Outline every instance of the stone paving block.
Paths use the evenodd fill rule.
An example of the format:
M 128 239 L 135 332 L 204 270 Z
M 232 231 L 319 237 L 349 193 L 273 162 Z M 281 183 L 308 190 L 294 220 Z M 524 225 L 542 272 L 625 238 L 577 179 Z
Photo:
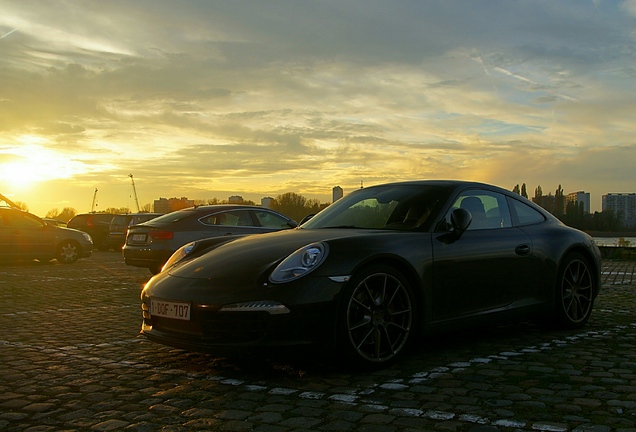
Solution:
M 0 429 L 8 431 L 45 430 L 129 430 L 138 431 L 223 430 L 271 432 L 322 430 L 401 432 L 436 430 L 478 431 L 557 430 L 603 432 L 636 432 L 636 276 L 626 282 L 621 273 L 634 275 L 635 262 L 604 262 L 604 286 L 591 319 L 583 329 L 572 331 L 549 330 L 535 322 L 509 323 L 426 340 L 424 351 L 415 352 L 389 368 L 372 373 L 350 373 L 328 365 L 272 361 L 244 362 L 164 347 L 139 337 L 140 314 L 139 289 L 148 278 L 147 272 L 125 266 L 119 254 L 97 251 L 94 256 L 71 266 L 0 266 L 0 365 Z

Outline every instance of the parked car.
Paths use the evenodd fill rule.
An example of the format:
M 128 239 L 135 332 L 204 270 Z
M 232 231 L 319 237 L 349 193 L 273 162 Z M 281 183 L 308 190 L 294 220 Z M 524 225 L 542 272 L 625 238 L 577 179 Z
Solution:
M 543 318 L 566 328 L 579 328 L 587 322 L 600 288 L 601 253 L 589 235 L 566 226 L 543 209 L 517 194 L 487 184 L 455 181 L 422 181 L 390 184 L 360 189 L 337 201 L 294 230 L 259 236 L 214 238 L 189 243 L 173 254 L 161 273 L 150 279 L 142 291 L 143 333 L 150 340 L 187 350 L 226 354 L 228 349 L 300 346 L 315 346 L 358 367 L 379 367 L 393 362 L 414 343 L 422 343 L 421 335 L 491 319 Z
M 107 242 L 109 231 L 110 223 L 115 214 L 105 213 L 85 213 L 83 214 L 79 214 L 70 219 L 67 224 L 68 228 L 76 229 L 87 233 L 92 237 L 95 247 L 100 250 L 108 250 L 109 248 Z
M 268 209 L 256 206 L 238 205 L 211 205 L 193 207 L 169 213 L 151 220 L 129 228 L 123 250 L 125 261 L 128 265 L 148 268 L 152 274 L 158 273 L 171 255 L 183 245 L 192 241 L 205 238 L 219 236 L 260 234 L 293 228 L 297 226 L 296 222 L 283 215 Z
M 126 240 L 126 234 L 129 227 L 130 226 L 148 221 L 162 215 L 162 213 L 133 213 L 113 216 L 109 226 L 109 233 L 107 241 L 108 247 L 117 250 L 121 250 Z
M 52 225 L 60 227 L 67 227 L 67 222 L 65 222 L 61 220 L 53 218 L 48 218 L 44 217 L 46 218 L 42 218 L 42 220 Z
M 19 260 L 30 260 L 37 259 L 41 261 L 49 261 L 56 258 L 59 263 L 68 264 L 76 262 L 79 258 L 92 256 L 93 243 L 90 235 L 76 230 L 55 226 L 28 212 L 13 208 L 0 207 L 0 261 Z

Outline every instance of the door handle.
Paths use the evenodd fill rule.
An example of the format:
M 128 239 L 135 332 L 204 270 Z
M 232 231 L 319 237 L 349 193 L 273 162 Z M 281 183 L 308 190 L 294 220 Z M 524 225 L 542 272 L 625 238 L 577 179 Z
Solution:
M 527 244 L 523 244 L 521 245 L 520 245 L 515 248 L 515 252 L 516 254 L 521 256 L 525 256 L 529 254 L 531 250 L 529 245 Z

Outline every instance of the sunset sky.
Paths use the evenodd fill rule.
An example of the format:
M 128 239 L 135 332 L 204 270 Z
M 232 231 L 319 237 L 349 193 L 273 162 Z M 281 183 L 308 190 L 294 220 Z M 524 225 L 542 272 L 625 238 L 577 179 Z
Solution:
M 341 186 L 346 193 L 363 185 L 415 179 L 465 179 L 492 183 L 508 189 L 525 182 L 531 197 L 539 184 L 547 195 L 561 184 L 565 192 L 590 191 L 592 211 L 601 211 L 601 194 L 636 192 L 636 0 L 607 1 L 513 0 L 407 0 L 57 1 L 0 0 L 0 193 L 26 204 L 31 212 L 43 216 L 53 208 L 73 207 L 79 212 L 90 212 L 94 190 L 98 188 L 96 210 L 127 206 L 136 211 L 129 174 L 133 174 L 141 206 L 161 197 L 224 198 L 237 194 L 260 203 L 260 198 L 292 192 L 329 203 L 333 186 Z

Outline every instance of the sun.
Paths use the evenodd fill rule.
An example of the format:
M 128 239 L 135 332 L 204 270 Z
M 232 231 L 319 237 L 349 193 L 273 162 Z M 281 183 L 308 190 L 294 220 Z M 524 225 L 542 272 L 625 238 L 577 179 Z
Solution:
M 67 178 L 78 172 L 78 168 L 77 163 L 70 161 L 63 155 L 39 145 L 29 144 L 6 149 L 0 153 L 0 182 L 13 190 L 24 190 L 32 187 L 38 183 L 61 178 Z
M 43 180 L 38 172 L 38 167 L 26 162 L 13 162 L 9 163 L 0 164 L 0 181 L 8 185 L 14 189 L 20 190 L 29 188 L 39 181 Z

